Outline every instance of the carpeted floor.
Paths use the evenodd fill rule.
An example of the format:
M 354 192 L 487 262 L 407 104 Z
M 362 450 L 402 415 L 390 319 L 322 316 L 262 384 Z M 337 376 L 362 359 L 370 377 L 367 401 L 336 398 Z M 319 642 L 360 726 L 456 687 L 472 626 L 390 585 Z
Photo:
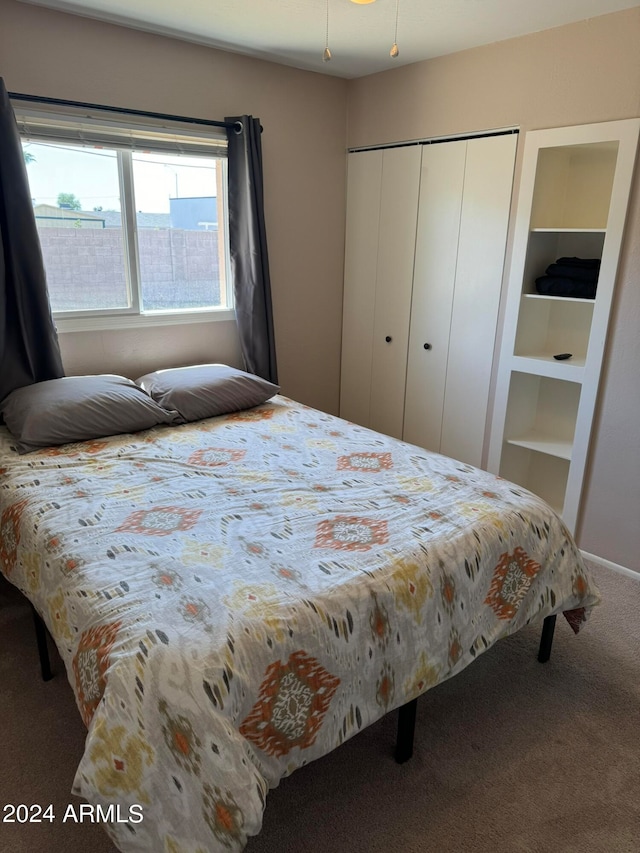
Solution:
M 593 571 L 603 593 L 603 603 L 578 637 L 559 619 L 551 661 L 541 666 L 536 660 L 539 631 L 531 627 L 500 643 L 458 676 L 430 691 L 419 701 L 415 755 L 410 763 L 398 767 L 392 758 L 397 716 L 392 713 L 328 756 L 296 772 L 269 795 L 262 834 L 249 842 L 247 853 L 533 853 L 637 853 L 640 849 L 640 582 L 602 569 Z M 83 748 L 84 730 L 60 662 L 54 658 L 57 677 L 46 685 L 39 678 L 30 614 L 22 598 L 1 580 L 0 589 L 0 803 L 53 804 L 60 816 L 69 802 L 78 803 L 68 792 Z M 0 852 L 9 853 L 114 853 L 114 848 L 99 826 L 57 821 L 53 824 L 0 824 Z

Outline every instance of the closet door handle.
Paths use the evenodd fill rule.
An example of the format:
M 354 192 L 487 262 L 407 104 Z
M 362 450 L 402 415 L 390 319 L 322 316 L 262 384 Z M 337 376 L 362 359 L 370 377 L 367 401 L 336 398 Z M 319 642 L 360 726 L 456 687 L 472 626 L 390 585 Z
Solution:
M 392 337 L 388 335 L 385 337 L 385 341 L 388 343 L 391 343 L 392 341 Z
M 431 350 L 432 348 L 432 344 L 428 343 L 424 343 L 424 345 L 423 345 L 425 350 Z

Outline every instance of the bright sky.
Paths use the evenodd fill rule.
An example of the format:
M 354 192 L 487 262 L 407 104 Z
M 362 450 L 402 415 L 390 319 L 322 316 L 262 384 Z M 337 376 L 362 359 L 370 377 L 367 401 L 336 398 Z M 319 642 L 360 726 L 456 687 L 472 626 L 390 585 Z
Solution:
M 49 143 L 24 143 L 22 147 L 36 159 L 27 165 L 32 199 L 37 203 L 57 204 L 58 193 L 72 193 L 81 201 L 82 210 L 91 211 L 98 206 L 106 210 L 120 210 L 120 195 L 115 152 L 89 148 L 69 148 Z M 133 156 L 136 211 L 169 213 L 169 198 L 176 197 L 216 196 L 215 165 L 210 162 L 203 166 L 203 158 L 134 152 Z

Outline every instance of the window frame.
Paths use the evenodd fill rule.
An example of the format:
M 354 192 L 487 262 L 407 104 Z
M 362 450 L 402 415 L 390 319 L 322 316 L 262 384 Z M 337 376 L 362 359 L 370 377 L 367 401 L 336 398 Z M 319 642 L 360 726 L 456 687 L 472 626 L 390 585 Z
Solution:
M 169 122 L 142 124 L 124 121 L 119 117 L 105 120 L 103 116 L 91 116 L 86 113 L 22 110 L 16 107 L 16 117 L 21 140 L 28 139 L 34 143 L 49 142 L 56 144 L 94 145 L 102 133 L 108 136 L 104 146 L 116 151 L 121 205 L 125 276 L 129 305 L 125 307 L 60 311 L 51 311 L 58 332 L 98 331 L 235 320 L 229 253 L 227 159 L 220 151 L 227 145 L 222 135 L 204 133 L 182 124 Z M 138 229 L 135 205 L 133 153 L 145 149 L 145 134 L 153 142 L 152 153 L 173 154 L 177 151 L 192 156 L 207 156 L 218 161 L 221 167 L 217 177 L 218 191 L 218 233 L 223 242 L 223 261 L 220 265 L 220 288 L 224 305 L 195 308 L 144 310 L 142 306 Z M 195 141 L 196 150 L 191 150 L 190 137 Z M 163 151 L 163 138 L 166 138 L 166 147 Z M 205 151 L 209 143 L 212 152 Z M 35 127 L 39 128 L 36 133 L 30 132 Z

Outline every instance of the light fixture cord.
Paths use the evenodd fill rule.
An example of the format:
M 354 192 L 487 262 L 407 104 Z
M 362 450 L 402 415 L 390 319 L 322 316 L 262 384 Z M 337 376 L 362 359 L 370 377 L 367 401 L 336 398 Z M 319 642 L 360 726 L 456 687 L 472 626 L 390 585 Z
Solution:
M 397 43 L 398 28 L 399 10 L 399 0 L 396 0 L 395 30 L 394 33 L 394 41 L 390 51 L 390 56 L 395 59 L 399 56 L 399 51 Z
M 325 48 L 323 54 L 323 61 L 326 62 L 331 59 L 331 53 L 329 47 L 329 0 L 326 0 L 326 17 L 325 40 Z
M 329 44 L 329 0 L 326 0 L 326 18 L 325 41 L 325 48 L 328 48 Z

